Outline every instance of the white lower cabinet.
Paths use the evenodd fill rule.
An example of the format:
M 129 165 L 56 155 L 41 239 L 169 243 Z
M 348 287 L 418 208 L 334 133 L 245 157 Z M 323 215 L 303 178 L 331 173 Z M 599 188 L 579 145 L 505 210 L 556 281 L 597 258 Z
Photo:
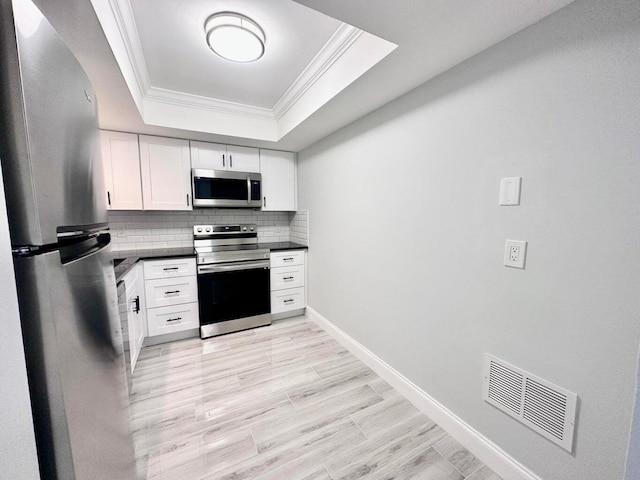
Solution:
M 125 284 L 127 316 L 127 337 L 130 356 L 131 371 L 133 374 L 145 337 L 146 317 L 144 293 L 142 272 L 139 265 L 135 265 L 123 278 Z
M 278 314 L 294 310 L 305 308 L 305 296 L 304 287 L 300 287 L 296 288 L 276 291 L 271 291 L 271 314 Z
M 184 277 L 146 280 L 145 285 L 145 294 L 147 302 L 147 308 L 151 308 L 160 307 L 184 303 L 190 303 L 197 302 L 197 280 L 195 276 L 186 276 Z
M 178 305 L 174 305 L 163 307 L 150 308 L 147 312 L 149 336 L 154 336 L 179 332 L 186 330 L 199 328 L 198 311 L 198 302 Z
M 306 275 L 305 254 L 305 250 L 295 250 L 293 251 L 284 251 L 272 252 L 270 256 L 271 310 L 272 315 L 277 315 L 281 318 L 286 317 L 288 312 L 292 315 L 298 314 L 300 309 L 304 309 L 306 305 L 305 279 Z
M 144 260 L 145 291 L 147 314 L 148 336 L 152 337 L 195 329 L 199 328 L 199 319 L 196 268 L 195 258 L 175 258 L 177 259 Z
M 271 268 L 270 276 L 271 291 L 301 287 L 304 287 L 305 283 L 305 265 L 293 265 L 291 266 Z

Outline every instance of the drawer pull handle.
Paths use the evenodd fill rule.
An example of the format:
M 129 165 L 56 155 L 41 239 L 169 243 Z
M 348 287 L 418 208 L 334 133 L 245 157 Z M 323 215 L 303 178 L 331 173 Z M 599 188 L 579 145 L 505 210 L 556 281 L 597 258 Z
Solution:
M 166 322 L 171 322 L 178 321 L 182 320 L 182 317 L 175 317 L 177 318 L 167 319 Z
M 177 270 L 180 268 L 178 267 L 167 267 L 162 269 L 164 270 L 162 271 L 168 271 Z
M 287 281 L 289 280 L 293 280 L 294 278 L 293 276 L 289 276 L 287 277 L 283 277 L 283 280 Z
M 286 303 L 284 304 L 294 302 L 294 299 L 287 299 L 282 303 Z
M 180 290 L 176 290 L 174 291 L 167 291 L 166 290 L 165 295 L 178 294 L 180 293 Z
M 282 259 L 284 260 L 282 261 L 291 261 L 295 259 L 292 257 L 287 257 Z

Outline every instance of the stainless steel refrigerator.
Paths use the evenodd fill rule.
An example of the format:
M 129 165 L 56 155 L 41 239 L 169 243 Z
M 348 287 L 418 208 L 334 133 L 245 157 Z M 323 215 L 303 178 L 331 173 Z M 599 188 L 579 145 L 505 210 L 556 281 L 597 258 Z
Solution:
M 28 377 L 41 478 L 49 480 L 135 480 L 133 444 L 130 432 L 122 343 L 105 203 L 102 188 L 101 163 L 98 158 L 96 108 L 92 87 L 79 63 L 30 0 L 0 0 L 0 160 L 2 164 Z

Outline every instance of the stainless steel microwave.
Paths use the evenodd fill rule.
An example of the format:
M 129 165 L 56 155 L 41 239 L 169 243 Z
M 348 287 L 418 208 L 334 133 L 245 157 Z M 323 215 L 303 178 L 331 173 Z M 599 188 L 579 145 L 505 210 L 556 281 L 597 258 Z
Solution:
M 262 195 L 261 191 L 262 183 L 261 174 L 257 173 L 224 171 L 204 169 L 192 169 L 193 207 L 254 208 L 260 208 L 262 204 Z

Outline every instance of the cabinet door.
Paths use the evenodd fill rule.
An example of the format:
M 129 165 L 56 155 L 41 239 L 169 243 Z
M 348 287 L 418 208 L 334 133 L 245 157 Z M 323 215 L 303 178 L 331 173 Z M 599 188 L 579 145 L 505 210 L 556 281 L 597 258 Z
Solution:
M 192 210 L 191 202 L 190 157 L 189 142 L 185 140 L 146 136 L 140 136 L 140 150 L 143 197 L 144 206 L 145 210 Z
M 227 147 L 226 145 L 192 141 L 190 142 L 191 158 L 191 164 L 192 168 L 196 168 L 216 170 L 226 170 L 228 166 Z
M 136 134 L 108 131 L 101 131 L 100 136 L 102 161 L 105 175 L 105 184 L 108 210 L 142 210 L 143 206 L 138 139 Z
M 144 306 L 144 302 L 141 276 L 138 273 L 138 265 L 124 278 L 126 289 L 128 330 L 131 371 L 133 373 L 143 344 L 145 335 L 146 313 Z
M 255 148 L 236 146 L 227 146 L 227 151 L 229 163 L 228 164 L 228 170 L 235 171 L 260 173 L 260 162 L 259 149 Z
M 266 150 L 260 150 L 260 164 L 262 177 L 263 211 L 296 211 L 296 169 L 295 154 L 290 152 L 285 152 Z

